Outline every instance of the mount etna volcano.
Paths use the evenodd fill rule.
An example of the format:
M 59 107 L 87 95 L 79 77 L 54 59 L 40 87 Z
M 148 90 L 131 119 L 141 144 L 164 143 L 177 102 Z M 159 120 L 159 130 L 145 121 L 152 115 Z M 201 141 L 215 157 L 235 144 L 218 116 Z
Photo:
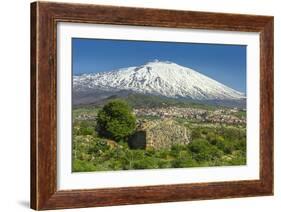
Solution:
M 245 107 L 246 101 L 246 95 L 231 88 L 192 69 L 167 61 L 160 61 L 156 60 L 140 66 L 128 67 L 106 72 L 83 74 L 79 76 L 73 76 L 73 104 L 76 105 L 97 103 L 113 96 L 118 97 L 125 97 L 129 95 L 146 95 L 159 97 L 176 99 L 180 101 L 191 101 L 207 103 L 228 106 L 234 106 Z

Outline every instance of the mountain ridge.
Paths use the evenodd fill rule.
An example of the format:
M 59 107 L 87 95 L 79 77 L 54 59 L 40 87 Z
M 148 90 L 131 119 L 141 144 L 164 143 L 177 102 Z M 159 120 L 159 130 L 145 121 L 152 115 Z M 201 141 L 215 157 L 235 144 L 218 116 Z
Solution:
M 169 61 L 160 61 L 156 60 L 140 66 L 134 66 L 106 72 L 83 74 L 79 76 L 73 76 L 73 87 L 74 97 L 79 97 L 79 93 L 83 93 L 89 95 L 93 92 L 98 92 L 100 94 L 106 94 L 107 97 L 116 93 L 136 93 L 149 95 L 164 96 L 170 98 L 181 98 L 195 100 L 240 100 L 246 98 L 244 94 L 229 87 L 192 69 L 177 64 Z

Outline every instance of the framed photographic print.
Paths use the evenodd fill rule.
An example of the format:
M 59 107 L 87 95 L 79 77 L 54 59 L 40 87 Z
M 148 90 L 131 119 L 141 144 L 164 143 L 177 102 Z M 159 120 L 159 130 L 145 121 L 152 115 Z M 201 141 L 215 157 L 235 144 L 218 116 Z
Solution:
M 199 12 L 75 4 L 35 2 L 31 5 L 31 207 L 36 210 L 149 203 L 191 200 L 273 195 L 273 17 L 265 16 Z

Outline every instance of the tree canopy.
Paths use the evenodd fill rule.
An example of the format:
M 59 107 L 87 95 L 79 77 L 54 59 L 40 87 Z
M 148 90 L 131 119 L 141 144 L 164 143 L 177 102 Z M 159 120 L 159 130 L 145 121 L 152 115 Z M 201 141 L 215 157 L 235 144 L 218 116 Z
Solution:
M 127 102 L 117 99 L 119 100 L 115 100 L 111 101 L 104 105 L 104 107 L 98 112 L 97 121 L 97 130 L 100 136 L 118 141 L 123 140 L 125 139 L 135 131 L 136 125 L 136 119 L 131 107 L 127 104 Z

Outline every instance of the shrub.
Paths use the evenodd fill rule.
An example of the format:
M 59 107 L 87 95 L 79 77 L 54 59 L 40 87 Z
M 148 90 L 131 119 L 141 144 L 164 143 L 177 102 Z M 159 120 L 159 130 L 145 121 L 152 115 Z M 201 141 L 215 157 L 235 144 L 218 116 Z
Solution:
M 155 152 L 155 156 L 158 158 L 167 159 L 169 155 L 169 150 L 167 149 L 161 149 Z
M 217 137 L 215 133 L 213 132 L 208 132 L 206 136 L 207 140 L 212 144 L 215 144 L 216 142 L 216 137 Z
M 87 121 L 81 121 L 81 122 L 76 124 L 76 127 L 74 127 L 74 135 L 93 135 L 94 129 L 94 127 Z
M 245 139 L 241 139 L 239 140 L 234 142 L 234 146 L 235 150 L 240 150 L 244 152 L 246 152 L 246 139 L 244 138 Z
M 246 153 L 242 151 L 238 151 L 234 153 L 232 159 L 229 161 L 228 162 L 229 165 L 245 165 L 246 163 Z
M 203 139 L 199 139 L 192 142 L 188 145 L 189 150 L 192 152 L 193 157 L 196 161 L 201 162 L 205 161 L 214 160 L 221 157 L 222 156 L 222 152 L 215 146 L 210 144 L 207 140 Z
M 134 132 L 136 125 L 136 119 L 133 113 L 132 114 L 132 110 L 126 102 L 122 100 L 113 100 L 105 105 L 98 113 L 97 120 L 97 130 L 100 136 L 104 137 L 118 141 L 125 139 Z
M 147 157 L 143 158 L 139 160 L 137 160 L 132 162 L 132 168 L 135 169 L 149 169 L 158 168 L 157 161 L 154 161 L 153 158 L 152 158 Z
M 107 142 L 103 140 L 98 138 L 94 138 L 94 140 L 90 145 L 88 149 L 88 154 L 93 154 L 96 155 L 94 156 L 101 155 L 105 152 L 110 149 L 110 146 L 106 143 Z
M 227 154 L 231 154 L 233 152 L 234 148 L 233 142 L 234 142 L 236 141 L 223 140 L 219 140 L 216 142 L 216 146 L 225 153 Z
M 172 145 L 170 151 L 170 155 L 174 157 L 178 157 L 178 156 L 182 150 L 183 151 L 187 149 L 186 148 L 184 145 L 177 144 L 173 144 L 175 145 Z
M 191 154 L 187 151 L 181 151 L 180 153 L 179 151 L 178 157 L 174 160 L 172 161 L 171 166 L 174 168 L 180 168 L 189 167 L 193 167 L 197 165 L 196 161 L 192 158 Z
M 76 172 L 82 172 L 91 171 L 95 171 L 97 170 L 95 166 L 87 161 L 83 160 L 77 160 L 79 159 L 75 160 L 74 159 L 72 166 L 73 171 Z

